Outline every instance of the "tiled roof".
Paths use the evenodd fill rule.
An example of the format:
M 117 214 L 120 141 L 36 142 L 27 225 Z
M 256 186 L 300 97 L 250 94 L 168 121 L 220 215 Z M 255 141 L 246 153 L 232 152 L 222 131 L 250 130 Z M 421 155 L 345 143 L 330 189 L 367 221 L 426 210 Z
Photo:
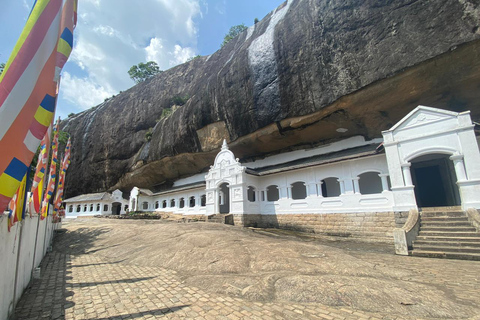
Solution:
M 112 196 L 110 193 L 106 192 L 100 192 L 102 193 L 97 193 L 85 194 L 74 197 L 67 199 L 63 201 L 67 203 L 70 202 L 84 202 L 88 201 L 113 200 Z

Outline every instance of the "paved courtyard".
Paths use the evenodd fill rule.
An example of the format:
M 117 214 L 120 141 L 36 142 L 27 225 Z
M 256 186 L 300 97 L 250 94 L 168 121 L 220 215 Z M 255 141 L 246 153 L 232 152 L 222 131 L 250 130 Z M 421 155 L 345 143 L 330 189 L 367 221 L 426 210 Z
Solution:
M 56 236 L 54 250 L 42 261 L 42 278 L 34 280 L 21 299 L 16 310 L 17 319 L 288 319 L 416 319 L 421 318 L 480 319 L 479 262 L 444 260 L 394 256 L 391 244 L 365 243 L 351 239 L 315 238 L 289 233 L 242 229 L 237 227 L 208 223 L 177 223 L 157 221 L 133 221 L 101 219 L 78 219 L 64 224 L 66 232 Z

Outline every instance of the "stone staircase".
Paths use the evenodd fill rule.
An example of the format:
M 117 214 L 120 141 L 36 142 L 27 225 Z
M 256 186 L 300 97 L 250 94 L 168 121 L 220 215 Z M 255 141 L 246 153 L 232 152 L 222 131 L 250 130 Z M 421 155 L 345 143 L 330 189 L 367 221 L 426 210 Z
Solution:
M 219 223 L 224 224 L 228 224 L 233 225 L 233 215 L 231 214 L 215 214 L 208 216 L 207 222 Z
M 480 234 L 469 221 L 467 215 L 458 207 L 446 207 L 442 208 L 425 208 L 420 211 L 420 232 L 413 244 L 412 256 L 453 259 L 474 260 L 480 260 Z

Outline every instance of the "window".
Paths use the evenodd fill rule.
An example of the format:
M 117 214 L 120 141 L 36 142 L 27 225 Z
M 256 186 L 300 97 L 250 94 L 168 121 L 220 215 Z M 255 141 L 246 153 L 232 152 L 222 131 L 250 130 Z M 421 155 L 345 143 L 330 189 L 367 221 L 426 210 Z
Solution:
M 73 211 L 73 205 L 69 205 L 69 207 L 68 212 L 72 213 Z
M 106 204 L 105 203 L 103 210 L 104 211 L 108 211 L 108 207 L 110 207 Z
M 378 172 L 366 172 L 358 176 L 359 180 L 359 188 L 360 188 L 359 192 L 362 194 L 377 194 L 382 192 L 383 191 L 381 179 Z
M 163 200 L 162 204 L 162 208 L 167 208 L 167 201 L 165 200 Z
M 195 207 L 195 197 L 193 196 L 192 195 L 189 199 L 189 207 Z
M 323 180 L 322 179 L 322 184 L 321 189 L 322 187 L 322 193 L 323 197 L 336 197 L 340 195 L 341 193 L 340 187 L 340 183 L 338 182 L 338 178 L 334 177 L 330 177 Z
M 83 212 L 87 212 L 87 206 L 85 203 L 83 210 Z
M 307 194 L 306 193 L 306 187 L 304 182 L 296 182 L 291 185 L 291 187 L 292 199 L 296 200 L 301 199 L 305 199 Z
M 147 203 L 146 201 L 142 203 L 142 206 L 143 210 L 147 210 L 149 206 L 148 201 Z
M 128 209 L 128 205 L 125 205 L 124 208 L 125 213 Z
M 98 203 L 96 207 L 96 211 L 98 211 L 99 213 L 100 209 L 100 204 Z
M 206 206 L 206 196 L 205 194 L 201 196 L 201 206 L 204 207 Z
M 276 185 L 272 185 L 268 186 L 266 190 L 267 190 L 267 201 L 275 201 L 279 200 L 279 193 L 278 186 Z
M 185 201 L 183 197 L 182 197 L 179 202 L 179 206 L 180 208 L 184 208 L 185 204 Z
M 249 186 L 247 190 L 247 197 L 248 201 L 253 202 L 255 202 L 256 201 L 255 188 L 251 186 Z
M 90 206 L 90 210 L 88 211 L 92 212 L 94 207 L 94 206 L 92 203 Z
M 175 207 L 175 199 L 171 199 L 170 206 L 171 208 Z
M 158 209 L 159 207 L 159 201 L 156 201 L 155 204 L 155 209 Z
M 80 212 L 81 211 L 81 207 L 82 206 L 78 205 L 77 206 L 76 212 Z

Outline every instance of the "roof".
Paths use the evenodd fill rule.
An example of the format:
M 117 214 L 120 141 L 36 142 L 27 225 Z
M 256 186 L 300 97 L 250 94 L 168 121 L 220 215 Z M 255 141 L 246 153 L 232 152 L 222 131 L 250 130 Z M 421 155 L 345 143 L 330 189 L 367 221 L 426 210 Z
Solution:
M 159 195 L 168 194 L 173 192 L 182 191 L 204 187 L 206 186 L 206 182 L 204 181 L 199 181 L 201 182 L 196 182 L 175 187 L 169 189 L 165 191 L 155 193 L 152 195 Z
M 142 193 L 146 195 L 151 196 L 153 195 L 153 192 L 151 190 L 144 188 L 138 188 L 140 193 Z
M 100 192 L 102 193 L 97 193 L 85 194 L 74 197 L 67 199 L 63 201 L 67 203 L 70 202 L 79 202 L 92 201 L 109 200 L 113 200 L 112 196 L 110 193 L 106 192 Z
M 330 153 L 300 159 L 280 164 L 256 168 L 247 168 L 245 173 L 258 176 L 262 176 L 281 172 L 288 171 L 320 165 L 353 159 L 375 155 L 383 152 L 383 144 L 371 144 L 368 145 L 352 148 Z

